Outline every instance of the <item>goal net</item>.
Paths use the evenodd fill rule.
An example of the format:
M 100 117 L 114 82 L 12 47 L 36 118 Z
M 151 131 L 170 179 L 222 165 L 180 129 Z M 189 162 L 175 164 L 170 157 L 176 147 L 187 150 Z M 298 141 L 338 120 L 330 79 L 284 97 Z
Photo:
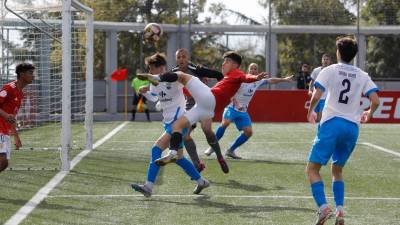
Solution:
M 0 31 L 1 44 L 0 49 L 0 62 L 1 86 L 16 79 L 15 69 L 16 65 L 22 62 L 32 62 L 36 68 L 35 75 L 35 81 L 24 89 L 24 100 L 17 117 L 19 132 L 23 147 L 20 151 L 12 151 L 10 169 L 59 169 L 68 170 L 70 166 L 70 159 L 84 149 L 90 149 L 92 145 L 92 135 L 93 51 L 93 21 L 91 9 L 74 0 L 52 0 L 12 1 L 2 0 Z

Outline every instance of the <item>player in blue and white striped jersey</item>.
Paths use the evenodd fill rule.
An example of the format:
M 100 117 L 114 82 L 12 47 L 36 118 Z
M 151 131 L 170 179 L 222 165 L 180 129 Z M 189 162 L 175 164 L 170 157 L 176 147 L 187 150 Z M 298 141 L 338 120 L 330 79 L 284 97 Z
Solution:
M 150 84 L 150 87 L 144 87 L 140 88 L 140 92 L 150 101 L 160 101 L 160 105 L 163 112 L 164 133 L 161 135 L 152 147 L 151 161 L 148 167 L 147 180 L 144 185 L 134 184 L 131 185 L 134 190 L 140 192 L 147 197 L 151 196 L 153 185 L 159 172 L 160 166 L 155 163 L 155 160 L 161 157 L 163 151 L 169 147 L 172 131 L 172 126 L 175 121 L 185 113 L 185 106 L 186 102 L 183 93 L 183 85 L 178 82 L 166 83 L 168 82 L 163 82 L 156 85 Z M 195 194 L 199 194 L 203 189 L 209 186 L 209 182 L 205 179 L 203 179 L 192 163 L 184 157 L 183 152 L 183 142 L 181 142 L 179 148 L 175 162 L 189 175 L 191 179 L 197 182 L 194 192 Z M 166 72 L 166 61 L 165 56 L 159 53 L 158 53 L 146 58 L 146 64 L 149 68 L 151 74 L 161 74 Z M 188 130 L 183 130 L 184 134 Z
M 239 89 L 233 98 L 231 103 L 224 109 L 223 118 L 221 124 L 217 129 L 216 133 L 216 137 L 220 140 L 222 138 L 227 127 L 233 122 L 235 123 L 236 127 L 241 133 L 235 140 L 228 149 L 225 153 L 225 155 L 234 159 L 240 159 L 242 158 L 235 153 L 236 149 L 247 141 L 252 135 L 252 125 L 250 117 L 247 111 L 249 105 L 254 95 L 256 90 L 261 86 L 265 84 L 274 84 L 282 82 L 291 82 L 293 77 L 294 76 L 283 78 L 271 78 L 265 79 L 251 83 L 242 83 Z M 258 67 L 256 63 L 251 63 L 249 66 L 248 73 L 254 75 L 258 74 Z M 213 152 L 212 148 L 210 148 L 205 151 L 206 155 L 210 156 Z
M 336 42 L 337 52 L 336 52 L 338 63 L 329 66 L 323 69 L 315 81 L 315 86 L 307 116 L 310 122 L 315 123 L 316 115 L 314 109 L 324 92 L 328 92 L 320 123 L 320 127 L 309 155 L 306 171 L 311 188 L 312 194 L 316 203 L 319 208 L 319 213 L 316 224 L 323 225 L 333 212 L 327 204 L 324 191 L 324 184 L 319 172 L 322 165 L 326 165 L 328 161 L 332 158 L 331 172 L 332 174 L 332 187 L 336 208 L 336 225 L 344 225 L 344 182 L 342 170 L 353 151 L 358 138 L 359 128 L 359 122 L 368 122 L 379 105 L 379 99 L 377 93 L 378 89 L 368 74 L 357 67 L 350 64 L 357 53 L 358 49 L 357 43 L 353 38 L 347 37 L 341 37 Z M 362 95 L 368 97 L 371 102 L 369 110 L 360 113 L 360 104 Z

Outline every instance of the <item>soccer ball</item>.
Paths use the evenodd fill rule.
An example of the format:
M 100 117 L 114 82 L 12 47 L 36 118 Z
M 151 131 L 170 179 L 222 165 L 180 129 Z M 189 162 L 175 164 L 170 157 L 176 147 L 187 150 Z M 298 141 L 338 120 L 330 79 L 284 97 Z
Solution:
M 144 29 L 144 33 L 143 36 L 145 41 L 150 42 L 155 42 L 159 41 L 163 32 L 162 28 L 159 24 L 155 23 L 150 23 L 146 25 Z

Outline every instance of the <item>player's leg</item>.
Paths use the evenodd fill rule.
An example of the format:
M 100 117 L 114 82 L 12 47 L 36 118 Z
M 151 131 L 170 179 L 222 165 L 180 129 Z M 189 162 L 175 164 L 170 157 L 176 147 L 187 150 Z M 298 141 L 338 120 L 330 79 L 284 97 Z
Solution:
M 236 117 L 234 122 L 236 126 L 239 131 L 243 131 L 241 133 L 235 140 L 231 145 L 229 149 L 227 150 L 226 155 L 234 159 L 241 159 L 241 157 L 236 154 L 235 151 L 237 148 L 243 144 L 248 141 L 248 140 L 252 135 L 253 134 L 251 121 L 249 116 L 248 113 L 240 112 L 238 112 L 238 116 Z
M 8 161 L 9 161 L 11 154 L 11 140 L 9 135 L 4 135 L 0 134 L 0 172 L 4 170 L 8 167 L 9 163 Z
M 189 155 L 193 163 L 198 171 L 200 172 L 205 169 L 205 165 L 200 159 L 197 152 L 197 148 L 195 143 L 193 139 L 190 135 L 192 130 L 196 128 L 195 124 L 190 127 L 190 128 L 187 135 L 185 135 L 184 140 L 184 144 L 185 148 Z
M 229 126 L 231 122 L 234 118 L 232 116 L 234 115 L 230 112 L 234 109 L 229 108 L 231 107 L 226 107 L 224 110 L 222 121 L 220 125 L 217 129 L 215 134 L 218 140 L 220 140 L 223 136 L 227 127 Z M 205 155 L 210 156 L 214 151 L 210 146 L 204 153 Z
M 343 209 L 344 203 L 344 182 L 342 173 L 343 167 L 333 164 L 331 165 L 332 179 L 332 190 L 334 195 L 334 199 L 336 207 L 336 220 L 335 225 L 344 225 L 344 207 Z
M 336 225 L 344 225 L 344 207 L 345 183 L 343 177 L 342 171 L 347 161 L 351 155 L 356 145 L 358 137 L 359 129 L 357 124 L 348 121 L 343 119 L 337 119 L 341 126 L 340 135 L 338 143 L 334 152 L 332 156 L 332 165 L 331 169 L 332 175 L 332 187 L 336 208 Z
M 225 132 L 226 128 L 230 125 L 231 121 L 227 119 L 223 119 L 220 126 L 218 127 L 215 135 L 218 141 L 222 138 Z M 211 147 L 210 147 L 203 153 L 208 156 L 210 156 L 213 152 L 214 154 L 214 149 Z
M 171 137 L 170 142 L 169 151 L 165 156 L 155 160 L 155 163 L 162 166 L 176 159 L 178 151 L 183 140 L 183 135 L 182 133 L 184 128 L 190 127 L 190 123 L 188 119 L 184 115 L 177 119 L 172 125 Z
M 206 179 L 202 178 L 202 177 L 195 167 L 192 162 L 187 159 L 186 158 L 183 154 L 183 141 L 182 141 L 179 147 L 180 149 L 178 150 L 176 164 L 180 166 L 191 179 L 196 181 L 197 182 L 196 186 L 194 190 L 194 194 L 199 194 L 203 189 L 208 187 L 209 183 Z M 187 129 L 184 129 L 183 131 L 184 135 L 186 133 L 185 130 Z
M 132 114 L 131 121 L 134 121 L 135 119 L 136 112 L 138 103 L 139 103 L 139 96 L 136 94 L 134 94 L 133 97 L 133 103 Z
M 224 134 L 226 129 L 234 119 L 234 116 L 232 112 L 234 109 L 230 107 L 226 107 L 224 110 L 222 121 L 220 125 L 217 129 L 216 133 L 216 137 L 218 138 L 219 141 L 223 136 Z
M 220 146 L 218 142 L 218 140 L 212 129 L 212 118 L 204 118 L 206 119 L 202 119 L 201 124 L 204 135 L 205 134 L 207 141 L 210 146 L 214 151 L 216 153 L 217 159 L 220 165 L 222 170 L 224 173 L 228 173 L 229 171 L 228 165 L 227 164 L 221 152 Z
M 309 155 L 306 170 L 307 177 L 310 184 L 311 192 L 314 199 L 318 207 L 318 215 L 316 225 L 323 224 L 331 217 L 332 213 L 332 209 L 328 205 L 326 199 L 324 188 L 324 184 L 322 179 L 320 175 L 320 169 L 322 165 L 326 165 L 333 153 L 336 145 L 338 133 L 338 129 L 337 125 L 333 119 L 323 123 L 318 131 L 311 150 Z
M 141 98 L 142 96 L 143 104 L 146 104 L 145 110 L 144 110 L 146 115 L 147 121 L 150 122 L 151 121 L 150 116 L 149 110 L 147 106 L 147 101 L 146 96 L 145 98 L 142 94 Z
M 0 153 L 0 172 L 1 172 L 7 168 L 8 167 L 8 163 L 7 154 L 5 153 Z
M 131 187 L 136 191 L 141 192 L 144 196 L 149 197 L 151 196 L 152 191 L 154 183 L 155 182 L 160 169 L 160 166 L 155 163 L 155 160 L 161 157 L 163 151 L 168 147 L 170 139 L 170 135 L 166 132 L 164 132 L 159 138 L 153 146 L 151 150 L 151 157 L 148 168 L 147 173 L 147 179 L 144 185 L 135 184 L 131 184 Z

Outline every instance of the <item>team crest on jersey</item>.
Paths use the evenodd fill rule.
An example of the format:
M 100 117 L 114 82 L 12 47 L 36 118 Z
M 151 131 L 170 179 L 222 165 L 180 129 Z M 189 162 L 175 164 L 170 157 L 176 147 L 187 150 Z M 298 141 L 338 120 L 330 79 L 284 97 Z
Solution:
M 248 89 L 248 93 L 253 93 L 254 90 L 252 89 Z
M 168 90 L 171 89 L 171 85 L 172 84 L 168 83 L 167 82 L 166 87 Z

